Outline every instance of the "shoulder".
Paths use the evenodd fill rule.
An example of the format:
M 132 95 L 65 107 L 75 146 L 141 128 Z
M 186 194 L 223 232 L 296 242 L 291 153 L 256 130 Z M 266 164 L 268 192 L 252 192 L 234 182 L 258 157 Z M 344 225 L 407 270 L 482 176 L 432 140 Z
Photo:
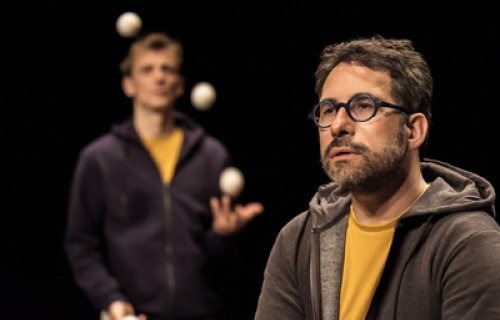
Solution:
M 176 111 L 175 117 L 176 125 L 183 131 L 185 139 L 184 139 L 188 149 L 194 147 L 198 147 L 199 152 L 204 152 L 216 155 L 224 156 L 228 157 L 228 151 L 221 142 L 217 139 L 209 135 L 202 126 L 195 121 L 187 115 L 181 112 Z
M 302 233 L 306 226 L 309 220 L 310 215 L 310 211 L 308 210 L 303 212 L 296 216 L 291 220 L 281 229 L 280 234 L 281 234 L 285 237 L 291 237 L 296 236 L 301 233 Z
M 207 151 L 212 152 L 223 155 L 228 156 L 228 152 L 225 146 L 217 139 L 207 134 L 203 137 L 203 146 Z
M 119 139 L 115 135 L 111 133 L 107 133 L 93 141 L 83 148 L 80 153 L 81 157 L 88 158 L 94 158 L 100 156 L 100 155 L 111 154 L 115 153 L 120 146 Z
M 500 267 L 500 228 L 497 222 L 490 215 L 483 211 L 475 211 L 471 212 L 464 212 L 447 215 L 437 220 L 429 237 L 428 246 L 433 247 L 437 257 L 443 258 L 446 265 L 453 261 L 464 261 L 471 264 L 482 264 L 484 260 L 494 258 L 496 266 Z
M 269 257 L 267 265 L 264 273 L 264 279 L 257 309 L 255 319 L 304 319 L 311 309 L 310 303 L 308 298 L 311 292 L 309 284 L 310 278 L 309 272 L 310 268 L 309 261 L 309 248 L 302 239 L 307 239 L 307 236 L 303 236 L 308 224 L 309 218 L 309 212 L 307 211 L 300 214 L 294 218 L 282 228 Z
M 122 148 L 119 140 L 115 135 L 111 133 L 107 133 L 93 141 L 83 148 L 80 153 L 80 161 L 97 161 L 111 157 L 114 157 L 121 153 Z
M 494 219 L 494 218 L 484 211 L 478 211 L 466 212 L 461 212 L 447 215 L 439 219 L 436 223 L 436 225 L 443 235 L 447 237 L 465 239 L 478 233 L 491 232 L 500 236 L 500 228 L 498 224 Z
M 193 149 L 198 156 L 206 160 L 211 166 L 222 167 L 228 166 L 231 162 L 231 156 L 229 152 L 225 146 L 217 139 L 209 135 L 204 132 L 198 139 L 197 146 L 193 147 Z
M 275 245 L 277 249 L 291 258 L 295 256 L 297 252 L 301 250 L 301 248 L 305 248 L 307 252 L 310 245 L 310 239 L 308 236 L 310 233 L 310 214 L 309 210 L 300 214 L 295 217 L 284 226 L 280 231 L 277 237 Z

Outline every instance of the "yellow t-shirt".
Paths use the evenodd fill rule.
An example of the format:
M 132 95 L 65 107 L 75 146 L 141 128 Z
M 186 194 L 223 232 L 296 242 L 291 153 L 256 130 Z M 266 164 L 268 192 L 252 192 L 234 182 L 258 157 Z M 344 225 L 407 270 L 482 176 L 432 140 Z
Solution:
M 344 267 L 341 287 L 340 308 L 340 320 L 358 320 L 365 319 L 374 294 L 382 273 L 392 242 L 395 229 L 395 225 L 400 216 L 410 209 L 412 205 L 416 202 L 429 186 L 428 184 L 417 198 L 401 215 L 390 221 L 376 225 L 366 225 L 356 220 L 352 205 L 349 218 L 346 237 Z
M 156 164 L 160 172 L 162 179 L 165 184 L 169 184 L 174 174 L 176 166 L 182 146 L 184 137 L 181 128 L 176 127 L 170 135 L 158 139 L 154 139 L 141 137 L 141 140 L 152 157 Z

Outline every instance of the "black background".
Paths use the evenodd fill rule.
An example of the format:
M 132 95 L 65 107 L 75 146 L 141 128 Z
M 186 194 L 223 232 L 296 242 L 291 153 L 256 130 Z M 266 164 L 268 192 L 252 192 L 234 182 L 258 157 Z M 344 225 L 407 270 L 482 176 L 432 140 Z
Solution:
M 430 65 L 435 85 L 433 119 L 428 156 L 456 165 L 484 176 L 496 186 L 500 184 L 499 171 L 497 167 L 498 89 L 500 69 L 497 55 L 499 29 L 493 1 L 460 2 L 456 1 L 268 1 L 148 1 L 105 3 L 59 1 L 53 2 L 30 1 L 2 2 L 0 13 L 1 132 L 2 136 L 0 212 L 0 317 L 7 319 L 97 319 L 98 313 L 75 285 L 62 248 L 70 182 L 79 151 L 90 142 L 108 131 L 112 123 L 120 122 L 131 114 L 131 104 L 121 91 L 118 66 L 132 40 L 119 37 L 115 29 L 116 18 L 124 11 L 135 11 L 144 21 L 142 32 L 165 31 L 182 42 L 185 50 L 186 95 L 178 101 L 178 109 L 189 114 L 231 151 L 235 165 L 244 171 L 246 182 L 241 202 L 260 201 L 265 205 L 265 213 L 250 223 L 244 249 L 239 261 L 237 291 L 233 292 L 241 319 L 252 319 L 260 289 L 265 263 L 277 233 L 286 222 L 304 210 L 319 185 L 328 182 L 320 166 L 317 132 L 306 116 L 316 101 L 313 78 L 320 51 L 328 44 L 374 34 L 411 39 Z M 215 86 L 218 96 L 214 107 L 206 112 L 198 112 L 190 105 L 189 92 L 195 83 L 206 80 Z

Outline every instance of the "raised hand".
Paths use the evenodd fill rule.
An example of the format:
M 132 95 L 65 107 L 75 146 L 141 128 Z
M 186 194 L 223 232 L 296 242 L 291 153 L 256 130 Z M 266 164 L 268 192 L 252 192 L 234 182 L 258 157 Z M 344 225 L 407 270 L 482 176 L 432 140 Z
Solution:
M 265 208 L 259 203 L 255 202 L 249 203 L 244 206 L 236 203 L 234 210 L 231 209 L 231 198 L 226 195 L 222 195 L 220 202 L 218 198 L 212 197 L 210 201 L 213 217 L 212 227 L 217 234 L 225 236 L 230 235 L 238 231 L 257 215 L 261 214 Z

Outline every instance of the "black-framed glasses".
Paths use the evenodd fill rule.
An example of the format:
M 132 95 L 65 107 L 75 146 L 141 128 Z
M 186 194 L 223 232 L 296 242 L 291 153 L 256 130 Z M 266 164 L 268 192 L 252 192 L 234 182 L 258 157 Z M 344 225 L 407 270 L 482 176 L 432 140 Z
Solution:
M 404 108 L 386 102 L 376 101 L 374 97 L 364 94 L 353 96 L 347 103 L 340 103 L 336 104 L 331 101 L 323 101 L 316 104 L 313 108 L 309 116 L 310 119 L 314 122 L 317 127 L 325 128 L 329 128 L 342 106 L 352 120 L 358 122 L 364 122 L 368 121 L 375 116 L 379 107 L 386 107 L 399 110 L 400 111 L 409 114 L 414 113 Z

